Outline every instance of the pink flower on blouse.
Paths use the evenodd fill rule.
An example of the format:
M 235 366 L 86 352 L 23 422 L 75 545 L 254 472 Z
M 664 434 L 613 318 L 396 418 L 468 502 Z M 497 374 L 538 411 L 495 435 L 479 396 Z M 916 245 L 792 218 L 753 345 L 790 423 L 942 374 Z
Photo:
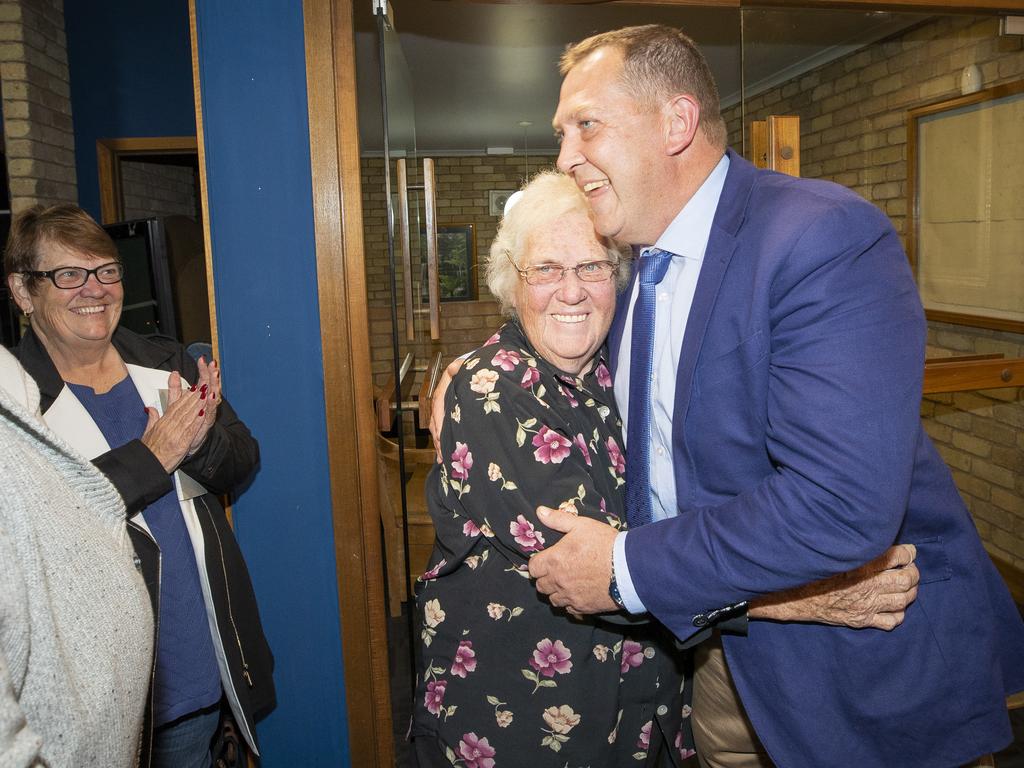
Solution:
M 596 374 L 599 386 L 605 389 L 611 388 L 613 384 L 609 370 L 603 363 L 599 363 L 596 369 Z
M 608 455 L 617 474 L 622 475 L 625 470 L 625 461 L 620 449 L 613 437 L 609 436 L 606 441 L 606 448 Z
M 582 433 L 578 433 L 574 439 L 574 443 L 580 450 L 588 467 L 593 465 L 592 464 L 587 443 Z
M 500 340 L 500 332 L 496 332 L 484 342 L 484 346 L 487 346 L 496 343 Z
M 572 408 L 578 407 L 578 402 L 576 398 L 572 394 L 571 390 L 565 387 L 560 384 L 558 387 L 559 392 L 566 398 Z
M 545 677 L 554 677 L 555 673 L 566 674 L 572 670 L 571 652 L 559 639 L 553 642 L 547 637 L 538 643 L 528 663 L 535 670 Z
M 446 564 L 446 560 L 442 559 L 432 568 L 422 574 L 420 579 L 424 581 L 435 579 L 438 575 L 440 571 Z
M 451 673 L 456 676 L 466 679 L 467 673 L 472 672 L 476 669 L 477 662 L 475 656 L 475 652 L 472 648 L 472 641 L 465 641 L 460 642 L 451 666 Z
M 438 715 L 443 707 L 443 700 L 447 684 L 446 680 L 428 681 L 424 702 L 427 709 L 431 714 Z
M 504 349 L 499 349 L 492 359 L 491 364 L 501 368 L 506 371 L 512 371 L 521 361 L 519 354 L 514 351 L 508 351 Z
M 536 448 L 534 454 L 536 461 L 546 464 L 551 463 L 561 463 L 570 453 L 571 440 L 546 426 L 542 426 L 538 433 L 532 439 L 532 443 Z
M 495 749 L 490 746 L 487 737 L 477 737 L 476 732 L 464 733 L 459 743 L 458 755 L 464 762 L 465 768 L 493 768 L 495 761 L 492 757 L 496 754 Z
M 638 643 L 628 639 L 623 642 L 620 670 L 623 674 L 629 671 L 629 669 L 639 667 L 644 661 L 644 655 L 642 646 Z
M 675 746 L 679 753 L 682 760 L 685 760 L 696 754 L 694 749 L 688 749 L 683 747 L 683 735 L 682 730 L 676 733 Z
M 540 377 L 539 368 L 527 366 L 521 380 L 521 386 L 524 388 L 529 388 L 539 381 Z
M 649 747 L 651 730 L 652 726 L 652 720 L 644 724 L 641 730 L 639 739 L 636 746 L 647 751 Z
M 517 520 L 511 522 L 509 528 L 516 542 L 522 547 L 525 552 L 531 552 L 543 549 L 544 542 L 544 538 L 542 533 L 534 528 L 533 524 L 521 514 L 517 516 Z
M 451 454 L 452 464 L 452 477 L 461 480 L 468 479 L 469 471 L 473 465 L 473 461 L 472 454 L 465 443 L 460 442 L 456 442 L 456 450 Z
M 481 533 L 481 529 L 471 520 L 469 520 L 464 523 L 462 530 L 464 536 L 471 537 L 478 537 Z

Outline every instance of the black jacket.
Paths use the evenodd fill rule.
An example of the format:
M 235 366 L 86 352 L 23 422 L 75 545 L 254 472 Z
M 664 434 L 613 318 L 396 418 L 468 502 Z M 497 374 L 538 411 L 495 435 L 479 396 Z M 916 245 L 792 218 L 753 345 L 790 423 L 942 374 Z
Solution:
M 273 658 L 262 629 L 251 581 L 242 554 L 216 494 L 227 494 L 249 480 L 259 461 L 258 444 L 225 399 L 221 401 L 216 421 L 200 449 L 179 467 L 209 492 L 192 500 L 204 539 L 204 553 L 197 552 L 197 562 L 207 573 L 221 642 L 231 679 L 221 681 L 241 730 L 255 748 L 255 721 L 274 709 Z M 125 501 L 129 518 L 174 488 L 172 480 L 155 456 L 137 439 L 94 458 L 93 462 L 111 481 Z M 180 343 L 164 337 L 144 337 L 119 327 L 111 340 L 125 363 L 167 371 L 177 370 L 190 383 L 198 380 L 198 367 Z M 65 385 L 43 345 L 30 329 L 13 352 L 38 384 L 44 416 Z M 147 530 L 129 520 L 128 526 L 153 603 L 155 617 L 159 620 L 160 550 Z M 147 711 L 145 743 L 149 744 L 151 712 Z

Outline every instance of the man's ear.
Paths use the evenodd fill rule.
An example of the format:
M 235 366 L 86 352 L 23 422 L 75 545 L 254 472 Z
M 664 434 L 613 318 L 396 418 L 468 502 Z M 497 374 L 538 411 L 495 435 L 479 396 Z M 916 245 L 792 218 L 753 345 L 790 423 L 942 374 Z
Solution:
M 700 106 L 691 95 L 681 94 L 672 98 L 664 107 L 665 124 L 666 128 L 665 141 L 665 147 L 667 155 L 677 155 L 687 149 L 693 141 L 697 133 L 700 121 Z
M 34 308 L 31 294 L 25 281 L 25 276 L 19 273 L 8 274 L 7 280 L 10 294 L 14 299 L 20 309 L 26 314 L 31 314 Z

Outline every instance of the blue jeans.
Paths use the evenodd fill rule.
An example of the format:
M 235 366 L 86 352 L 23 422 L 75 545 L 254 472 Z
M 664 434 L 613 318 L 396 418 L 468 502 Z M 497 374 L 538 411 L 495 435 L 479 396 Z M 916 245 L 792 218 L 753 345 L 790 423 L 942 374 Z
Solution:
M 210 749 L 220 721 L 220 705 L 190 714 L 154 731 L 152 768 L 210 768 L 212 761 Z

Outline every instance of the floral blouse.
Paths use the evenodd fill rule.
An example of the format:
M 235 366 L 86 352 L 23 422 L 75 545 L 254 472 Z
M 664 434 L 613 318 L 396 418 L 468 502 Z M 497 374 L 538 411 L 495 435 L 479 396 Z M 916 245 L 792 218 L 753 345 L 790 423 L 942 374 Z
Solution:
M 535 589 L 527 568 L 530 555 L 555 543 L 562 535 L 541 525 L 534 512 L 538 505 L 557 507 L 622 527 L 625 464 L 621 446 L 621 424 L 611 391 L 611 375 L 600 358 L 586 376 L 565 375 L 537 355 L 514 320 L 468 358 L 446 393 L 447 418 L 440 440 L 445 461 L 433 469 L 425 489 L 437 536 L 429 570 L 419 580 L 416 599 L 420 625 L 417 690 L 411 736 L 435 739 L 450 764 L 474 768 L 502 766 L 615 767 L 645 764 L 655 714 L 670 745 L 678 748 L 682 677 L 663 632 L 649 625 L 625 627 L 588 618 L 578 619 L 549 604 Z

